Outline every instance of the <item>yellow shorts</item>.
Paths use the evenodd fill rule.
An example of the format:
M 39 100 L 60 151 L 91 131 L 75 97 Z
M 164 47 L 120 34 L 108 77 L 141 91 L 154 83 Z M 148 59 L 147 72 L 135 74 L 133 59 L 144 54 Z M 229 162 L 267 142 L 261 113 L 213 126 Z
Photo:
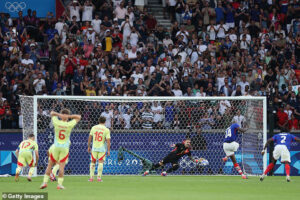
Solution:
M 95 162 L 98 160 L 99 161 L 103 161 L 101 160 L 105 161 L 105 156 L 106 158 L 105 154 L 106 156 L 106 152 L 100 152 L 92 151 L 91 154 L 91 159 L 94 163 Z
M 28 151 L 24 151 L 26 152 L 20 152 L 18 158 L 18 166 L 24 167 L 28 165 L 29 166 L 31 167 L 32 166 L 34 161 L 32 156 L 32 152 Z
M 51 159 L 50 154 L 51 156 L 51 152 L 53 155 L 55 146 L 53 145 L 52 144 L 48 151 L 49 152 L 49 156 L 48 161 L 52 160 Z M 66 165 L 68 162 L 68 157 L 66 160 Z
M 61 162 L 61 163 L 66 162 L 67 158 L 68 160 L 69 152 L 69 148 L 61 147 L 56 147 L 56 145 L 52 151 L 51 149 L 50 158 L 51 160 L 56 163 Z

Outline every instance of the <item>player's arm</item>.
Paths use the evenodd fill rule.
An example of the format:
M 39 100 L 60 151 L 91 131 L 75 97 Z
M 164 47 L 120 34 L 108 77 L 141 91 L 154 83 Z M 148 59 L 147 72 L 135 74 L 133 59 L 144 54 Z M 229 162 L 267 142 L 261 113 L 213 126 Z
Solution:
M 91 151 L 91 147 L 90 147 L 92 139 L 93 139 L 93 136 L 91 135 L 89 135 L 88 142 L 88 150 L 89 154 Z
M 35 154 L 36 158 L 35 166 L 37 166 L 37 165 L 39 158 L 38 150 L 35 150 Z
M 81 115 L 68 115 L 68 118 L 72 119 L 76 119 L 74 120 L 78 123 L 81 119 Z
M 111 143 L 110 138 L 108 139 L 106 139 L 107 145 L 107 155 L 110 156 L 110 151 Z
M 295 136 L 294 140 L 299 143 L 300 143 L 300 138 L 296 137 Z
M 179 144 L 177 143 L 178 144 L 174 144 L 170 145 L 171 148 L 175 148 L 178 147 Z
M 249 129 L 247 128 L 239 128 L 241 127 L 237 128 L 238 131 L 244 133 Z
M 51 111 L 50 114 L 51 117 L 60 117 L 60 118 L 65 115 L 62 114 L 54 111 Z
M 192 159 L 192 161 L 197 163 L 199 161 L 195 159 L 194 160 L 193 156 L 190 155 L 188 156 L 191 161 Z
M 18 149 L 17 148 L 15 153 L 17 158 L 18 158 L 19 154 L 19 146 Z
M 265 154 L 265 150 L 268 146 L 273 140 L 273 138 L 269 138 L 264 146 L 264 147 L 261 153 L 263 156 Z

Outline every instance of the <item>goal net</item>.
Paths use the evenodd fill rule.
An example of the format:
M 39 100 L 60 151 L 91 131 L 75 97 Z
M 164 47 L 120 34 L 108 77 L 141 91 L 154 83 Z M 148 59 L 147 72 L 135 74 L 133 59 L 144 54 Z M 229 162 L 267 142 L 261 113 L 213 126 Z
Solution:
M 21 96 L 21 106 L 23 118 L 23 135 L 25 139 L 31 133 L 35 134 L 38 142 L 40 158 L 37 168 L 37 175 L 44 174 L 48 160 L 46 152 L 54 141 L 54 132 L 50 117 L 50 110 L 58 112 L 65 107 L 75 114 L 80 114 L 83 118 L 72 131 L 69 161 L 65 170 L 66 175 L 89 175 L 90 156 L 87 151 L 87 144 L 90 128 L 98 123 L 99 116 L 105 116 L 107 120 L 106 126 L 111 129 L 111 155 L 105 161 L 103 174 L 120 174 L 137 175 L 141 173 L 152 163 L 156 163 L 173 150 L 170 146 L 190 138 L 193 147 L 192 154 L 195 158 L 204 158 L 209 162 L 202 165 L 193 163 L 188 157 L 184 157 L 179 161 L 180 167 L 174 174 L 181 175 L 207 175 L 214 174 L 237 175 L 231 161 L 223 163 L 222 159 L 225 155 L 223 148 L 223 142 L 226 130 L 233 122 L 249 128 L 246 133 L 238 135 L 237 142 L 241 145 L 236 154 L 237 160 L 243 168 L 245 173 L 254 175 L 261 174 L 266 166 L 266 156 L 262 157 L 260 153 L 266 140 L 266 99 L 262 97 L 146 97 L 103 97 L 69 96 Z

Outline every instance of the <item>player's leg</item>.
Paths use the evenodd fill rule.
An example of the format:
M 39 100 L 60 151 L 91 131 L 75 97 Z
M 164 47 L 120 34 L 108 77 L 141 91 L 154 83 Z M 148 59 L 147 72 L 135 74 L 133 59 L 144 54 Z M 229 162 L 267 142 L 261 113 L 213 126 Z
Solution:
M 284 145 L 279 145 L 277 146 L 281 146 L 281 162 L 285 164 L 286 180 L 288 182 L 290 182 L 290 164 L 291 160 L 290 157 L 290 153 L 286 146 Z
M 281 154 L 281 150 L 278 144 L 277 147 L 276 145 L 273 152 L 273 156 L 272 159 L 270 163 L 267 167 L 263 174 L 260 177 L 260 181 L 263 181 L 266 175 L 273 169 L 275 165 L 277 160 L 280 158 Z
M 50 177 L 51 181 L 56 181 L 57 172 L 59 169 L 59 165 L 60 164 L 56 163 L 53 168 L 50 174 Z
M 290 182 L 290 163 L 288 162 L 284 162 L 285 164 L 286 178 L 287 182 Z
M 98 182 L 102 182 L 102 180 L 103 166 L 105 159 L 105 153 L 100 153 L 99 151 L 98 156 L 99 157 L 100 157 L 98 160 L 98 169 L 97 180 Z
M 57 188 L 58 189 L 64 189 L 63 185 L 64 177 L 64 171 L 66 163 L 67 158 L 68 160 L 69 152 L 69 148 L 62 148 L 60 151 L 59 157 L 58 161 L 59 159 L 59 170 L 57 182 L 58 183 Z
M 48 162 L 48 164 L 44 177 L 42 185 L 41 184 L 40 189 L 43 189 L 47 187 L 47 184 L 49 180 L 52 168 L 53 167 L 55 163 L 59 162 L 60 155 L 61 151 L 61 148 L 54 148 L 53 151 L 49 152 L 50 154 L 49 156 L 50 158 Z
M 227 158 L 231 158 L 232 164 L 233 162 L 234 167 L 239 174 L 240 175 L 241 175 L 243 179 L 247 179 L 247 176 L 244 174 L 236 160 L 235 153 L 238 149 L 239 148 L 239 144 L 236 142 L 233 142 L 229 143 L 225 143 L 223 144 L 223 148 Z
M 64 170 L 66 163 L 65 161 L 61 161 L 59 164 L 59 172 L 57 182 L 58 182 L 57 189 L 64 189 L 63 183 L 64 179 Z
M 177 162 L 173 162 L 172 164 L 172 168 L 171 166 L 166 172 L 164 170 L 164 173 L 163 171 L 161 175 L 164 176 L 165 176 L 169 173 L 173 172 L 179 169 L 179 164 Z
M 16 170 L 15 181 L 19 181 L 19 176 L 23 167 L 26 166 L 26 161 L 23 153 L 20 153 L 18 157 L 17 166 Z
M 235 154 L 229 156 L 231 159 L 234 166 L 234 167 L 238 173 L 238 174 L 242 176 L 243 179 L 247 179 L 247 177 L 243 172 L 241 168 L 237 162 L 236 159 Z
M 152 171 L 155 170 L 159 168 L 164 167 L 165 164 L 169 163 L 169 158 L 170 156 L 168 155 L 159 162 L 155 164 L 153 164 L 151 169 L 144 172 L 143 176 L 147 176 L 151 170 Z
M 55 177 L 57 174 L 58 168 L 59 170 L 59 165 L 56 163 L 53 168 L 50 174 L 50 180 L 52 181 L 56 181 L 56 177 Z M 54 145 L 52 145 L 47 152 L 48 159 L 48 163 L 50 159 L 50 153 L 52 153 L 54 148 Z
M 26 162 L 27 162 L 29 167 L 30 167 L 27 178 L 27 180 L 31 182 L 32 180 L 31 178 L 33 174 L 35 169 L 34 160 L 32 156 L 32 154 L 29 154 L 31 155 L 26 157 Z
M 265 177 L 274 167 L 277 160 L 273 157 L 270 164 L 269 164 L 264 172 L 260 177 L 260 181 L 263 181 Z
M 99 152 L 93 152 L 95 151 L 91 152 L 91 156 L 90 171 L 90 176 L 89 181 L 92 182 L 94 177 L 95 171 L 95 166 L 97 159 L 96 160 L 98 153 Z
M 44 176 L 42 186 L 41 184 L 40 189 L 43 189 L 47 187 L 47 184 L 49 180 L 50 176 L 51 170 L 56 161 L 53 161 L 53 159 L 50 159 L 48 163 L 48 165 Z

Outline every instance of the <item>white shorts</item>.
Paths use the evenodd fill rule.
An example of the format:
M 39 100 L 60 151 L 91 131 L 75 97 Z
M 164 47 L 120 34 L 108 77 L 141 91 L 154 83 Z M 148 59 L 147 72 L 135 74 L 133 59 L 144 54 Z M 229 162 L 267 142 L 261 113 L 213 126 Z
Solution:
M 235 142 L 227 143 L 223 143 L 223 149 L 226 155 L 226 156 L 230 156 L 234 154 L 238 149 L 239 148 L 239 144 L 238 143 L 234 141 Z
M 289 151 L 285 145 L 276 145 L 273 152 L 273 157 L 276 161 L 277 160 L 281 157 L 281 162 L 291 162 L 290 156 L 290 152 Z

